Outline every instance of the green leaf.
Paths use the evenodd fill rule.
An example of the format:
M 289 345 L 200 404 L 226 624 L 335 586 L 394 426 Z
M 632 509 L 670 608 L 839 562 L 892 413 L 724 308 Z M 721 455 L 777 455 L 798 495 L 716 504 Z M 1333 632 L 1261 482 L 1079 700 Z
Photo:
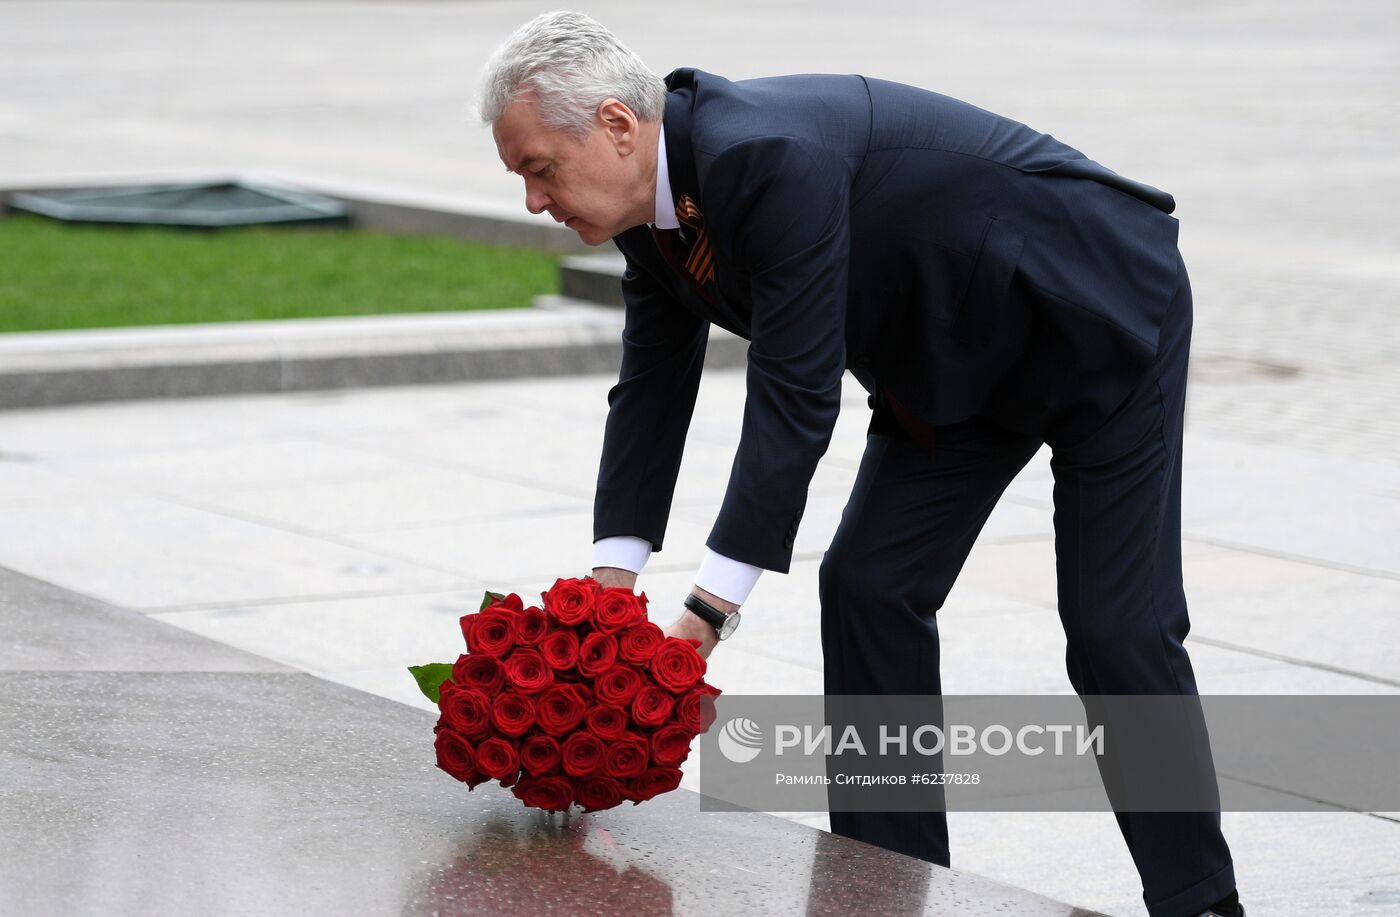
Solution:
M 407 668 L 415 679 L 420 689 L 433 703 L 439 703 L 441 686 L 443 682 L 449 679 L 453 670 L 453 664 L 447 663 L 434 663 L 417 666 L 411 666 Z
M 503 594 L 489 591 L 486 591 L 481 604 L 478 610 L 481 611 L 492 605 L 504 600 L 507 597 Z

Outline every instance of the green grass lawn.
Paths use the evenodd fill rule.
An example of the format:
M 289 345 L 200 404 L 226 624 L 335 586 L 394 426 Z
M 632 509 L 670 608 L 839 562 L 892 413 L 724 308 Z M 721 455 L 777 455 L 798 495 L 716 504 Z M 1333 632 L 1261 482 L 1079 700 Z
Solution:
M 557 291 L 556 256 L 531 250 L 495 247 L 452 239 L 396 236 L 360 230 L 343 231 L 289 227 L 233 229 L 209 232 L 161 228 L 73 225 L 13 212 L 0 220 L 0 332 L 307 317 L 528 307 L 534 295 Z

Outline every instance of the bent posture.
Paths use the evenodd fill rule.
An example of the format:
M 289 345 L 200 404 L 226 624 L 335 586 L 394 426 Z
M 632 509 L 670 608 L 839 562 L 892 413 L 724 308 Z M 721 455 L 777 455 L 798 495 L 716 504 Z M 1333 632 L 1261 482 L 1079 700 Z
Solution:
M 1180 557 L 1181 450 L 1192 301 L 1170 195 L 1115 173 L 1045 133 L 934 92 L 861 76 L 789 76 L 736 82 L 684 68 L 661 80 L 599 24 L 581 15 L 555 12 L 521 27 L 487 65 L 482 108 L 506 168 L 523 176 L 528 210 L 548 213 L 592 245 L 612 240 L 626 257 L 623 354 L 619 380 L 612 389 L 595 501 L 595 575 L 605 583 L 631 586 L 650 553 L 661 548 L 712 322 L 750 341 L 741 441 L 687 609 L 668 631 L 700 639 L 709 654 L 764 570 L 787 572 L 811 477 L 831 438 L 846 370 L 870 393 L 867 446 L 848 505 L 819 572 L 826 693 L 831 694 L 940 694 L 937 615 L 989 513 L 1012 478 L 1045 442 L 1052 448 L 1058 590 L 1070 682 L 1083 694 L 1195 694 Z M 1117 815 L 1153 917 L 1241 913 L 1218 813 L 1124 813 Z M 946 818 L 937 812 L 831 812 L 832 831 L 948 865 Z

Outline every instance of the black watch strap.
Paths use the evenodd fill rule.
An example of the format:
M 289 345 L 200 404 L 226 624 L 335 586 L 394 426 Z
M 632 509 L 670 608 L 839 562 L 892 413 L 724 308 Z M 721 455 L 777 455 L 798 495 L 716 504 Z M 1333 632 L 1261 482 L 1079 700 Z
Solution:
M 726 614 L 692 592 L 684 601 L 684 606 L 699 617 L 708 623 L 718 631 L 722 628 L 727 618 Z

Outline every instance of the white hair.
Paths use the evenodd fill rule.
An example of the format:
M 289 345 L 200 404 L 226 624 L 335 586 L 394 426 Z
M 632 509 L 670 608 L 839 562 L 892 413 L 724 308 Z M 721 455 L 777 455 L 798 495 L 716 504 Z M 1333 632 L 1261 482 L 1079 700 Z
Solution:
M 590 131 L 599 105 L 608 98 L 615 98 L 627 105 L 640 120 L 660 120 L 664 112 L 666 85 L 643 61 L 603 26 L 586 15 L 571 10 L 544 13 L 517 29 L 494 53 L 483 71 L 480 86 L 479 111 L 484 125 L 493 125 L 511 103 L 524 93 L 532 93 L 543 123 L 582 138 Z

